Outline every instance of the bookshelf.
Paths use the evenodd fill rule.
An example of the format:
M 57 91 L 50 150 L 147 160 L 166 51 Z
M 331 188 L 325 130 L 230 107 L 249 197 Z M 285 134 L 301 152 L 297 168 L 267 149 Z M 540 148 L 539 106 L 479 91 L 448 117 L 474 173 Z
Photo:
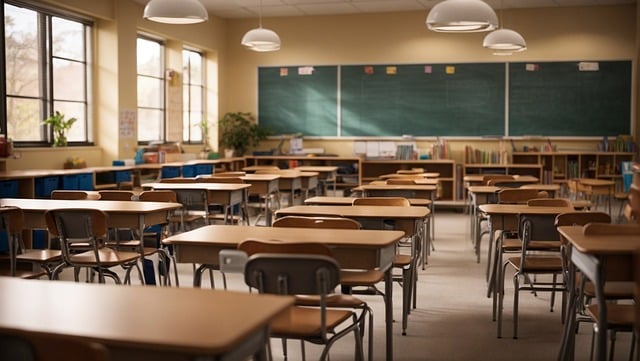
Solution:
M 514 152 L 512 155 L 514 164 L 539 164 L 542 168 L 542 177 L 541 179 L 543 183 L 563 183 L 569 179 L 581 177 L 583 178 L 612 179 L 618 184 L 622 184 L 621 163 L 635 160 L 635 152 L 597 152 Z
M 441 188 L 439 191 L 440 196 L 437 200 L 440 202 L 457 200 L 456 173 L 456 163 L 452 160 L 363 160 L 361 163 L 361 179 L 363 183 L 378 179 L 378 177 L 384 174 L 394 173 L 400 170 L 408 170 L 414 168 L 422 168 L 427 172 L 436 172 L 440 174 L 439 179 Z

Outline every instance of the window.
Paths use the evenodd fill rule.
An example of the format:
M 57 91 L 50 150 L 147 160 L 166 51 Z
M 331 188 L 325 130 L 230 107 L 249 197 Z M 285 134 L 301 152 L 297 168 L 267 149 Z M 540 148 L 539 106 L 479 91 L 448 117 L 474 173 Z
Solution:
M 78 119 L 67 133 L 69 144 L 88 144 L 91 140 L 90 124 L 89 83 L 91 78 L 89 60 L 92 24 L 87 20 L 72 17 L 66 14 L 59 14 L 48 8 L 39 8 L 16 1 L 4 1 L 4 21 L 5 82 L 3 92 L 6 107 L 2 116 L 3 122 L 0 126 L 17 145 L 47 145 L 53 142 L 52 130 L 41 122 L 58 110 L 68 118 L 74 117 Z
M 164 61 L 164 45 L 162 42 L 141 36 L 137 37 L 137 69 L 138 123 L 138 142 L 143 143 L 147 143 L 153 141 L 165 140 L 165 88 Z
M 202 54 L 196 51 L 185 49 L 183 51 L 183 142 L 188 143 L 198 143 L 203 142 L 203 139 L 200 124 L 204 118 L 204 87 L 203 58 Z

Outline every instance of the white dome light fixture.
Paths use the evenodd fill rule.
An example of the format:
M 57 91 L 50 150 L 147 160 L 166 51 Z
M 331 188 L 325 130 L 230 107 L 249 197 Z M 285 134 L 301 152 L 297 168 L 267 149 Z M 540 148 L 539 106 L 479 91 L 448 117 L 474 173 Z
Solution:
M 426 20 L 426 25 L 430 30 L 438 32 L 464 33 L 490 31 L 498 28 L 498 18 L 495 12 L 488 4 L 481 0 L 444 0 L 433 7 L 429 13 Z
M 208 13 L 204 6 L 197 0 L 151 0 L 146 4 L 142 18 L 156 22 L 171 24 L 193 24 L 203 22 L 208 20 Z
M 259 14 L 259 27 L 250 30 L 242 37 L 241 44 L 250 50 L 258 52 L 265 52 L 276 51 L 280 49 L 281 41 L 277 33 L 271 30 L 262 27 L 262 1 L 260 1 Z
M 506 55 L 505 53 L 521 52 L 527 49 L 526 40 L 517 32 L 510 29 L 501 28 L 486 35 L 483 41 L 483 47 L 497 51 L 496 55 Z

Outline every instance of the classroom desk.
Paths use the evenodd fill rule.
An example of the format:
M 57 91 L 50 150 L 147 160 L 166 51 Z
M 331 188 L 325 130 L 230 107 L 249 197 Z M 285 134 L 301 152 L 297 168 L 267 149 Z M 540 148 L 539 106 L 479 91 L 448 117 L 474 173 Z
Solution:
M 575 290 L 575 271 L 578 269 L 595 284 L 596 292 L 596 298 L 599 308 L 599 317 L 598 328 L 602 330 L 606 329 L 606 303 L 603 296 L 604 278 L 603 265 L 608 257 L 625 257 L 633 258 L 635 253 L 640 249 L 640 226 L 632 224 L 618 225 L 624 227 L 633 227 L 638 230 L 633 234 L 619 234 L 585 235 L 583 226 L 564 226 L 558 227 L 558 232 L 569 242 L 568 252 L 570 256 L 569 281 L 568 287 L 570 294 L 567 312 L 567 319 L 564 324 L 562 344 L 558 359 L 563 361 L 574 359 L 574 348 L 576 315 L 575 310 L 577 300 Z M 595 342 L 595 360 L 602 361 L 606 360 L 607 338 L 609 333 L 603 332 L 598 332 Z
M 131 287 L 63 282 L 47 282 L 1 277 L 0 288 L 7 297 L 0 297 L 0 330 L 3 334 L 26 335 L 33 333 L 44 333 L 102 343 L 109 349 L 109 360 L 159 359 L 164 360 L 245 360 L 251 356 L 264 361 L 268 360 L 269 323 L 271 319 L 294 303 L 294 297 L 194 289 Z
M 410 176 L 421 177 L 431 179 L 438 178 L 441 174 L 436 172 L 414 173 L 409 173 L 405 170 L 399 170 L 395 173 L 384 174 L 377 177 L 383 180 L 395 178 L 406 179 L 411 179 Z
M 115 228 L 127 228 L 136 229 L 141 235 L 146 227 L 166 223 L 170 212 L 182 207 L 180 203 L 157 202 L 119 201 L 95 200 L 64 200 L 9 198 L 2 198 L 0 202 L 0 206 L 13 206 L 21 208 L 24 213 L 24 229 L 47 229 L 44 215 L 49 209 L 89 208 L 102 210 L 108 214 L 108 226 Z M 144 262 L 144 254 L 141 247 L 141 261 Z
M 395 196 L 409 198 L 422 198 L 429 199 L 433 202 L 430 207 L 430 217 L 429 226 L 430 232 L 429 240 L 430 246 L 433 246 L 432 240 L 435 240 L 435 199 L 437 191 L 437 185 L 429 183 L 438 179 L 421 179 L 422 184 L 393 185 L 385 184 L 372 184 L 362 185 L 353 189 L 355 191 L 361 191 L 364 197 L 391 196 Z M 431 249 L 427 247 L 423 247 L 423 253 L 422 257 L 425 262 Z M 424 268 L 426 262 L 422 263 Z
M 271 195 L 275 195 L 278 209 L 280 206 L 280 196 L 279 183 L 280 175 L 276 174 L 248 174 L 239 177 L 246 183 L 251 184 L 251 188 L 248 190 L 250 195 L 254 194 L 259 196 L 260 198 L 264 197 L 265 201 L 264 208 L 265 206 L 265 221 L 267 226 L 271 226 L 272 220 Z
M 348 197 L 315 196 L 317 197 L 312 197 L 305 200 L 305 205 L 313 205 L 336 206 L 351 206 L 354 198 Z M 410 206 L 418 206 L 431 208 L 432 202 L 430 199 L 420 198 L 409 198 Z M 431 246 L 430 241 L 430 229 L 431 225 L 429 221 L 424 223 L 426 228 L 423 233 L 423 250 Z M 423 253 L 423 269 L 426 269 L 427 257 L 427 253 Z
M 497 241 L 494 237 L 495 232 L 501 228 L 507 217 L 518 217 L 521 213 L 534 214 L 547 214 L 551 215 L 574 211 L 574 207 L 556 207 L 534 206 L 529 206 L 525 204 L 483 204 L 478 207 L 480 211 L 489 216 L 489 242 L 488 259 L 487 259 L 489 270 L 487 278 L 488 282 L 487 293 L 487 297 L 492 296 L 493 300 L 493 312 L 492 319 L 495 320 L 497 308 L 497 294 L 499 281 L 502 276 L 499 253 Z
M 248 213 L 246 209 L 246 190 L 251 187 L 251 184 L 235 183 L 222 183 L 197 182 L 193 183 L 146 183 L 141 186 L 144 188 L 150 188 L 158 190 L 172 190 L 179 193 L 182 190 L 200 190 L 206 192 L 206 204 L 222 204 L 227 209 L 233 209 L 237 204 L 242 209 L 248 222 Z M 227 215 L 225 210 L 225 222 L 228 223 L 230 215 Z M 203 209 L 206 216 L 208 213 L 208 209 Z
M 393 361 L 392 332 L 393 319 L 392 310 L 392 291 L 391 266 L 395 253 L 396 244 L 406 233 L 402 231 L 327 229 L 309 231 L 307 228 L 291 228 L 240 226 L 210 225 L 166 238 L 163 243 L 174 246 L 176 262 L 197 263 L 208 265 L 219 265 L 218 254 L 221 249 L 235 249 L 239 243 L 246 239 L 255 239 L 276 240 L 298 242 L 313 242 L 326 244 L 331 247 L 335 258 L 343 268 L 364 269 L 371 269 L 378 268 L 385 271 L 385 297 L 387 298 L 385 314 L 386 330 L 386 360 Z M 426 216 L 427 208 L 415 207 L 423 209 L 422 212 L 410 213 L 415 217 L 419 215 Z M 199 276 L 195 275 L 194 284 L 199 285 Z M 343 209 L 359 207 L 338 207 Z M 389 207 L 393 208 L 406 208 L 404 207 Z
M 592 201 L 595 196 L 596 200 L 598 197 L 603 196 L 606 198 L 608 212 L 611 216 L 611 199 L 614 193 L 615 181 L 611 180 L 588 178 L 577 178 L 579 190 L 590 196 Z
M 322 195 L 326 194 L 325 188 L 330 181 L 333 185 L 333 192 L 336 193 L 337 179 L 337 174 L 338 166 L 298 166 L 293 169 L 303 172 L 316 172 L 319 174 L 318 177 L 321 192 L 315 195 Z

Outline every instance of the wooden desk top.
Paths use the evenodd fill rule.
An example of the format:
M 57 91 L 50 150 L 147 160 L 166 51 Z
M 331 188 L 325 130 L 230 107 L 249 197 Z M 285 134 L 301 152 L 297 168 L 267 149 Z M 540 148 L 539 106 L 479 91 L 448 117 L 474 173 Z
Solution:
M 315 196 L 307 199 L 303 202 L 307 205 L 326 205 L 347 206 L 351 206 L 354 198 L 347 197 L 321 196 Z M 409 201 L 412 206 L 428 206 L 432 204 L 431 200 L 423 198 L 410 198 Z
M 429 208 L 413 206 L 408 207 L 398 206 L 369 206 L 361 205 L 348 207 L 342 206 L 320 206 L 305 205 L 301 206 L 294 206 L 280 209 L 275 212 L 277 216 L 293 215 L 320 216 L 333 216 L 363 218 L 409 219 L 421 219 L 427 217 L 430 213 Z
M 352 189 L 356 191 L 369 190 L 406 190 L 429 191 L 435 191 L 437 188 L 437 186 L 432 184 L 413 184 L 401 185 L 391 184 L 393 185 L 387 184 L 366 184 Z
M 424 178 L 438 178 L 441 174 L 436 172 L 413 173 L 409 171 L 398 170 L 396 173 L 384 174 L 377 177 L 381 179 L 398 178 L 408 178 L 411 176 L 420 176 Z
M 507 180 L 507 182 L 509 181 L 513 182 L 532 183 L 536 183 L 540 181 L 537 177 L 525 175 L 513 175 L 514 179 L 512 180 Z M 483 178 L 486 174 L 477 174 L 473 175 L 466 175 L 463 179 L 465 182 L 474 183 L 482 182 Z
M 557 214 L 576 211 L 571 207 L 557 207 L 535 206 L 529 206 L 525 204 L 483 204 L 478 207 L 481 211 L 491 215 L 515 215 L 523 213 L 532 214 Z
M 243 176 L 239 176 L 242 180 L 250 182 L 251 181 L 259 181 L 268 182 L 279 179 L 281 175 L 275 174 L 265 174 L 259 173 L 261 174 L 247 174 Z
M 615 181 L 602 179 L 588 178 L 580 178 L 579 177 L 578 182 L 583 185 L 599 187 L 613 186 L 615 185 Z
M 0 201 L 0 206 L 13 206 L 32 211 L 46 211 L 50 209 L 90 208 L 103 210 L 108 213 L 112 212 L 141 214 L 162 211 L 167 211 L 177 209 L 182 207 L 181 203 L 159 202 L 119 201 L 101 200 L 64 200 L 42 199 L 10 198 L 2 198 Z
M 393 244 L 404 236 L 404 231 L 389 231 L 358 229 L 332 229 L 312 230 L 308 228 L 270 227 L 235 225 L 208 225 L 186 232 L 170 236 L 162 241 L 166 244 L 213 244 L 230 248 L 236 248 L 238 244 L 246 239 L 254 239 L 322 243 L 331 246 L 339 246 L 355 248 L 382 248 Z
M 36 281 L 2 277 L 0 281 L 0 288 L 7 297 L 0 297 L 0 330 L 12 332 L 33 332 L 62 335 L 94 341 L 113 346 L 181 353 L 192 357 L 198 355 L 221 355 L 231 350 L 254 333 L 259 331 L 277 314 L 291 305 L 294 300 L 290 297 L 188 288 L 148 287 L 88 284 L 57 281 Z
M 472 193 L 496 193 L 503 189 L 502 187 L 494 186 L 473 185 L 467 187 L 467 190 Z M 556 191 L 560 189 L 560 185 L 556 184 L 525 184 L 519 187 L 521 188 L 528 189 L 536 189 L 540 191 Z
M 502 188 L 495 186 L 484 186 L 478 185 L 476 186 L 469 186 L 468 185 L 467 190 L 471 193 L 481 194 L 496 193 L 502 189 Z
M 145 183 L 141 186 L 146 188 L 175 190 L 180 189 L 197 189 L 211 191 L 235 191 L 245 189 L 251 187 L 251 184 L 239 183 L 222 183 L 200 182 L 193 183 Z
M 536 189 L 540 191 L 557 191 L 561 188 L 559 184 L 548 184 L 532 183 L 530 184 L 525 184 L 521 186 L 520 187 L 520 188 L 531 189 Z
M 338 168 L 337 166 L 298 166 L 293 169 L 298 170 L 304 172 L 311 172 L 326 173 L 330 173 L 335 172 L 339 169 Z
M 626 254 L 640 250 L 640 225 L 634 224 L 621 224 L 616 226 L 638 229 L 636 234 L 610 234 L 584 235 L 584 226 L 564 226 L 558 227 L 558 232 L 572 244 L 574 248 L 584 253 L 605 255 Z

